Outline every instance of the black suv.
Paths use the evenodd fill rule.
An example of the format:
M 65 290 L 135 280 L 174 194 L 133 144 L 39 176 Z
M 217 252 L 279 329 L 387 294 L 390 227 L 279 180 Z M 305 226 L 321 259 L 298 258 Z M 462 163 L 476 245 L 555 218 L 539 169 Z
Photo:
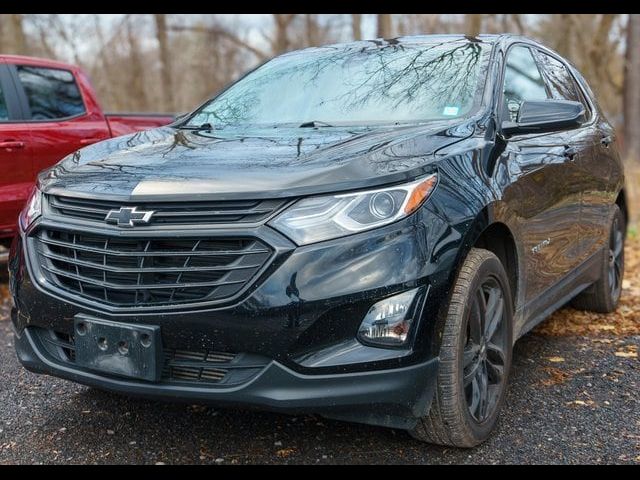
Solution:
M 614 133 L 581 75 L 555 52 L 523 37 L 503 36 L 420 36 L 333 45 L 288 53 L 268 61 L 173 125 L 106 141 L 81 149 L 39 175 L 37 188 L 20 218 L 20 233 L 10 253 L 10 286 L 16 305 L 12 313 L 18 357 L 27 369 L 122 393 L 169 400 L 252 406 L 288 412 L 315 412 L 329 417 L 405 429 L 421 440 L 456 446 L 474 446 L 489 436 L 504 400 L 513 342 L 569 300 L 577 307 L 606 313 L 615 309 L 621 290 L 626 209 L 622 166 L 614 142 Z

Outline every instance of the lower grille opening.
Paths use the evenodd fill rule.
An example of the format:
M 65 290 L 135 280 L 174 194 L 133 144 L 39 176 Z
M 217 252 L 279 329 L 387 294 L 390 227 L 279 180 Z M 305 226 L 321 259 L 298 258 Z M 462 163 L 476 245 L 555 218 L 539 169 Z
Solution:
M 270 361 L 265 357 L 244 353 L 235 353 L 212 350 L 193 351 L 164 347 L 163 351 L 164 355 L 161 383 L 187 383 L 233 385 L 244 383 L 259 373 Z M 75 335 L 53 330 L 34 327 L 29 327 L 34 331 L 42 346 L 47 353 L 56 360 L 69 364 L 75 363 Z

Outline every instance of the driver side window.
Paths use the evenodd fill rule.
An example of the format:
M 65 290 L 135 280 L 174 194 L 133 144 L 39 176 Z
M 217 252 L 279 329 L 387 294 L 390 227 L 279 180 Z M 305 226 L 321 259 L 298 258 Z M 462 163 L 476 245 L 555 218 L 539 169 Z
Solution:
M 503 118 L 514 122 L 517 121 L 520 106 L 523 101 L 527 101 L 546 100 L 548 97 L 544 82 L 536 63 L 529 48 L 525 46 L 514 46 L 508 52 L 506 62 L 504 79 L 503 96 Z

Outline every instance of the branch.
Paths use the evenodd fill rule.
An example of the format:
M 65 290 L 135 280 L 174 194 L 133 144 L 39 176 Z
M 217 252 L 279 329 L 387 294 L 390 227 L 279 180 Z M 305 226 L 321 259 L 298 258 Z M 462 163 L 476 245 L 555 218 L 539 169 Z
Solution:
M 268 59 L 270 55 L 246 42 L 230 32 L 222 28 L 218 27 L 185 26 L 170 26 L 166 28 L 171 31 L 182 32 L 187 31 L 210 34 L 223 37 L 235 44 L 247 50 L 255 55 L 262 60 Z

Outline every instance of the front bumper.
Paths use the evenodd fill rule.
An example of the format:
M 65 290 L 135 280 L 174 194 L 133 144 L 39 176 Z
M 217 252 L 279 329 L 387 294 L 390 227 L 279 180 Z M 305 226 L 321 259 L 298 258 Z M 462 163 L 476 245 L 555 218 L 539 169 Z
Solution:
M 437 373 L 438 359 L 402 368 L 332 375 L 306 375 L 298 373 L 275 361 L 271 361 L 260 373 L 246 384 L 227 388 L 216 388 L 133 381 L 82 370 L 58 363 L 43 353 L 31 331 L 27 327 L 20 336 L 16 335 L 15 345 L 18 357 L 23 366 L 32 372 L 52 375 L 86 385 L 120 393 L 154 399 L 187 402 L 197 401 L 221 405 L 245 406 L 284 412 L 313 412 L 334 418 L 399 428 L 413 428 L 417 418 L 425 413 L 429 407 Z
M 49 374 L 81 383 L 133 395 L 174 400 L 201 401 L 224 405 L 244 405 L 276 410 L 317 412 L 331 417 L 408 429 L 429 409 L 438 367 L 440 306 L 447 296 L 456 249 L 441 239 L 450 238 L 450 229 L 439 217 L 423 209 L 410 218 L 384 228 L 336 240 L 288 250 L 275 264 L 276 268 L 263 277 L 237 303 L 187 311 L 113 312 L 60 296 L 42 285 L 29 262 L 34 260 L 23 247 L 28 238 L 24 232 L 15 242 L 10 255 L 11 287 L 17 308 L 13 316 L 18 356 L 23 365 L 31 371 Z M 51 357 L 38 343 L 34 329 L 48 329 L 60 332 L 73 332 L 73 319 L 78 313 L 124 323 L 159 325 L 163 343 L 170 348 L 197 351 L 214 347 L 220 351 L 246 352 L 264 357 L 268 362 L 260 372 L 242 384 L 232 385 L 150 383 L 85 371 Z M 424 308 L 412 341 L 405 349 L 377 348 L 360 344 L 355 339 L 359 324 L 372 304 L 391 295 L 416 287 L 421 289 Z

